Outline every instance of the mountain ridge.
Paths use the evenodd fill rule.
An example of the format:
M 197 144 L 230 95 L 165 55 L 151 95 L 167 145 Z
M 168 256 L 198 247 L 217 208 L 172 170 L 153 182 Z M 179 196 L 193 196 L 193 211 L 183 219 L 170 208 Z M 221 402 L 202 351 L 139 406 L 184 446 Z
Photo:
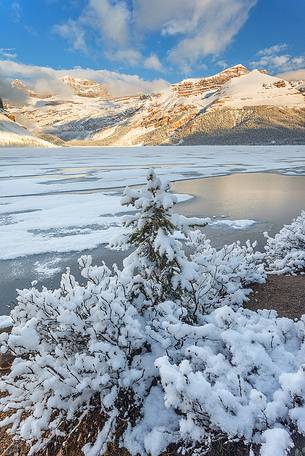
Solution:
M 233 140 L 252 144 L 305 142 L 305 94 L 302 90 L 302 83 L 291 83 L 283 79 L 268 75 L 263 69 L 250 71 L 244 66 L 239 64 L 208 77 L 186 79 L 171 85 L 160 93 L 116 97 L 112 95 L 107 86 L 98 82 L 65 76 L 60 78 L 62 84 L 67 85 L 67 96 L 57 95 L 42 96 L 22 82 L 17 84 L 20 90 L 26 91 L 29 100 L 25 105 L 9 106 L 9 110 L 21 124 L 26 125 L 32 134 L 54 140 L 57 144 L 76 145 L 107 145 L 120 146 L 171 144 L 191 144 L 196 137 L 196 144 L 217 143 L 218 136 L 220 143 L 229 143 Z M 240 123 L 237 119 L 243 119 Z

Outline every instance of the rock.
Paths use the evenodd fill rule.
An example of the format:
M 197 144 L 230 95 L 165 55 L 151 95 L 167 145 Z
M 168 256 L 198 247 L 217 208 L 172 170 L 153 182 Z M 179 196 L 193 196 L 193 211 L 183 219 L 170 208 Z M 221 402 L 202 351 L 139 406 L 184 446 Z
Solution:
M 9 369 L 10 368 L 14 358 L 13 357 L 11 354 L 6 354 L 0 353 L 0 373 Z
M 14 114 L 6 112 L 4 113 L 6 116 L 6 117 L 14 122 L 16 122 L 16 118 Z
M 275 81 L 273 85 L 278 88 L 285 87 L 286 87 L 286 82 L 284 80 L 280 80 L 276 82 Z

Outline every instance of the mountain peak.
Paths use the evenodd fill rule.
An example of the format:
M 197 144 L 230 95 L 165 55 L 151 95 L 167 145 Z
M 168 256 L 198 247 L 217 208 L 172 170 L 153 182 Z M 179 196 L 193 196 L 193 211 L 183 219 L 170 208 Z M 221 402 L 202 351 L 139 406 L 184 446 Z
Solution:
M 18 79 L 15 79 L 11 81 L 11 86 L 16 89 L 17 89 L 23 93 L 30 97 L 37 98 L 46 98 L 50 96 L 49 94 L 45 94 L 45 95 L 37 93 L 26 84 L 22 81 Z
M 68 86 L 73 90 L 74 94 L 79 96 L 93 98 L 108 98 L 109 96 L 108 90 L 104 84 L 91 80 L 77 78 L 70 75 L 67 75 L 60 78 L 62 82 Z
M 222 71 L 229 71 L 235 69 L 240 69 L 240 70 L 248 72 L 249 71 L 245 65 L 241 64 L 238 64 L 234 65 L 231 67 L 229 67 L 226 69 Z

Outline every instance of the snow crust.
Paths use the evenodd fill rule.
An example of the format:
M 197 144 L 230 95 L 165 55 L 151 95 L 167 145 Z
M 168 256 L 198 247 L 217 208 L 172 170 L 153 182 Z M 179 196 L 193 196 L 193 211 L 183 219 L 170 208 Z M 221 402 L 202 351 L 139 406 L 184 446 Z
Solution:
M 122 193 L 98 192 L 87 194 L 60 194 L 37 196 L 28 196 L 24 198 L 6 198 L 6 203 L 0 205 L 0 259 L 9 259 L 23 257 L 28 255 L 55 252 L 81 251 L 90 248 L 94 248 L 102 244 L 108 244 L 113 237 L 122 231 L 122 214 L 131 210 L 122 208 L 120 202 Z M 178 195 L 178 201 L 186 201 L 192 197 L 188 195 Z
M 244 220 L 231 220 L 225 219 L 223 220 L 218 220 L 211 223 L 210 226 L 224 226 L 230 228 L 239 230 L 242 229 L 246 229 L 256 224 L 256 221 L 254 220 L 242 219 Z

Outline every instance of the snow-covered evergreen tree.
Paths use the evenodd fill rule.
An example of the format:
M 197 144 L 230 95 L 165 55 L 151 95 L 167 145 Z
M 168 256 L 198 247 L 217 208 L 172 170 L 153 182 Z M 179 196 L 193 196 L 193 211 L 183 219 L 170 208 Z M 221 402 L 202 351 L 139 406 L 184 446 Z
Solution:
M 171 299 L 173 300 L 180 299 L 185 292 L 192 293 L 192 284 L 196 278 L 196 273 L 193 262 L 186 257 L 182 244 L 177 238 L 187 234 L 190 227 L 206 225 L 210 219 L 188 218 L 173 212 L 173 208 L 177 201 L 176 196 L 170 193 L 170 187 L 168 182 L 162 182 L 156 175 L 154 170 L 150 170 L 147 176 L 147 183 L 145 187 L 139 190 L 125 189 L 122 205 L 131 206 L 137 210 L 136 214 L 128 215 L 123 218 L 123 223 L 126 229 L 125 234 L 111 244 L 114 247 L 123 249 L 134 248 L 134 252 L 124 260 L 124 272 L 129 280 L 133 280 L 134 286 L 132 292 L 134 297 L 138 295 L 144 296 L 145 302 L 149 306 Z

